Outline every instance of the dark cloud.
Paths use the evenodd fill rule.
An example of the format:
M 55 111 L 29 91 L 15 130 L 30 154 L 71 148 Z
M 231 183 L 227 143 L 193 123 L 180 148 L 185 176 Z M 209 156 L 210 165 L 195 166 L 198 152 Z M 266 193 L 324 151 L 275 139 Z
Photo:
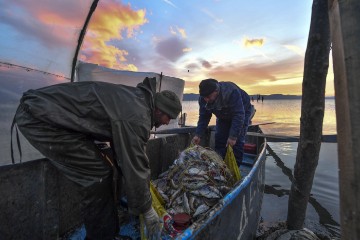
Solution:
M 212 64 L 209 62 L 205 60 L 201 60 L 201 63 L 204 68 L 209 69 L 212 67 Z
M 193 70 L 197 70 L 201 69 L 201 67 L 208 69 L 210 69 L 214 66 L 208 61 L 203 59 L 198 59 L 199 62 L 197 62 L 191 63 L 186 66 L 187 69 Z
M 184 55 L 183 49 L 187 47 L 185 43 L 180 39 L 176 37 L 172 37 L 165 40 L 161 41 L 157 44 L 156 49 L 157 53 L 169 60 L 173 62 L 175 62 L 181 57 Z

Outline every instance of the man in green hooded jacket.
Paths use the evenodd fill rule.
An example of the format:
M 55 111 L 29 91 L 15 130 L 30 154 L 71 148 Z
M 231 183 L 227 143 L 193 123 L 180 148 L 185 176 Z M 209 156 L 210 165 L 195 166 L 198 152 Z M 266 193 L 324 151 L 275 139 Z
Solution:
M 29 142 L 53 163 L 65 176 L 79 185 L 83 194 L 82 209 L 86 231 L 86 239 L 119 239 L 119 223 L 112 185 L 112 168 L 96 145 L 93 141 L 105 141 L 111 143 L 116 161 L 125 182 L 125 189 L 130 213 L 135 215 L 144 214 L 149 239 L 155 239 L 159 237 L 161 232 L 161 226 L 159 218 L 153 208 L 149 187 L 150 175 L 149 161 L 146 154 L 146 144 L 149 138 L 151 129 L 169 123 L 170 119 L 175 119 L 183 108 L 176 94 L 170 91 L 164 91 L 156 93 L 156 78 L 146 78 L 143 82 L 134 87 L 101 82 L 79 82 L 54 85 L 35 90 L 30 90 L 24 93 L 14 119 L 19 129 Z

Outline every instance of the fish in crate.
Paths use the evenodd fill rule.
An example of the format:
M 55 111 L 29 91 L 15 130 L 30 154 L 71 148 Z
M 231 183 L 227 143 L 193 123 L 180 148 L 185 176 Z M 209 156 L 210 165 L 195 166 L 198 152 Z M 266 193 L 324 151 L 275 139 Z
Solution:
M 188 148 L 181 152 L 177 158 L 167 171 L 159 175 L 158 179 L 152 181 L 151 185 L 151 189 L 153 201 L 153 206 L 164 221 L 164 229 L 167 234 L 174 237 L 185 229 L 193 222 L 199 219 L 213 206 L 230 191 L 231 188 L 236 181 L 234 177 L 224 161 L 214 150 L 196 145 Z

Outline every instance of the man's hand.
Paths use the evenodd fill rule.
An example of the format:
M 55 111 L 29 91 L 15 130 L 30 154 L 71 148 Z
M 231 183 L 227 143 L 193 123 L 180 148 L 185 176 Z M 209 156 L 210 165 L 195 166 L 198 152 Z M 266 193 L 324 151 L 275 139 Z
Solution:
M 142 215 L 144 215 L 144 220 L 146 227 L 146 235 L 148 240 L 157 240 L 161 238 L 162 226 L 162 224 L 159 217 L 153 207 L 152 207 Z
M 199 145 L 201 138 L 200 137 L 195 135 L 192 140 L 192 143 L 196 145 Z
M 236 143 L 236 140 L 228 138 L 227 143 L 228 146 L 229 144 L 232 148 Z

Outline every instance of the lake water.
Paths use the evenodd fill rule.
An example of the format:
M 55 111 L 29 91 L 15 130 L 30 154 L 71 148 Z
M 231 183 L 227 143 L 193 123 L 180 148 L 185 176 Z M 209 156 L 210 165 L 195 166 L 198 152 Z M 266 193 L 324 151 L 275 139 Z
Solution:
M 319 160 L 315 175 L 312 189 L 306 215 L 305 226 L 317 233 L 321 232 L 334 238 L 340 238 L 340 232 L 338 169 L 337 143 L 322 143 L 320 153 Z M 266 185 L 261 214 L 263 225 L 269 227 L 275 226 L 280 222 L 286 221 L 287 215 L 288 198 L 291 186 L 291 181 L 293 169 L 295 164 L 297 148 L 298 143 L 290 142 L 283 142 L 279 143 L 269 143 L 267 154 L 265 180 Z M 264 133 L 291 136 L 299 136 L 300 126 L 301 104 L 301 100 L 266 100 L 265 98 L 264 102 L 252 102 L 257 110 L 252 122 L 254 124 L 276 122 L 272 124 L 260 125 Z M 323 124 L 323 134 L 336 134 L 335 99 L 327 99 L 325 103 L 325 112 Z M 187 112 L 187 125 L 196 125 L 198 116 L 198 105 L 197 101 L 187 101 L 183 103 L 183 112 Z M 215 124 L 215 118 L 213 115 L 210 124 Z

